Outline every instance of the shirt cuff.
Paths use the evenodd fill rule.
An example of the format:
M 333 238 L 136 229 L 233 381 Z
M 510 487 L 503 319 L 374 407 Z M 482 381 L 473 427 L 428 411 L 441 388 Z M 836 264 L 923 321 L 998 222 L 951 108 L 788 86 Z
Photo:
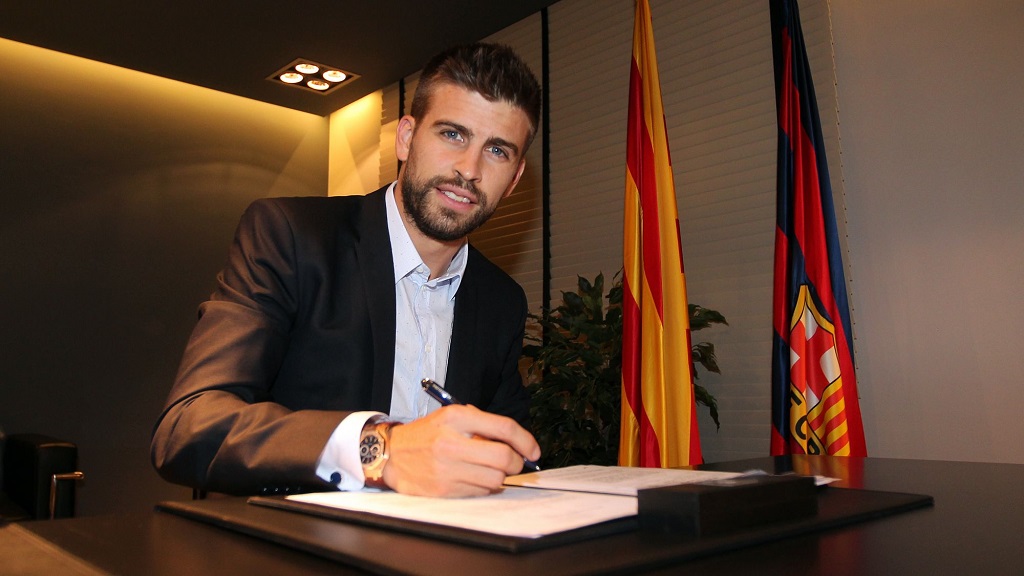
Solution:
M 318 460 L 316 472 L 317 476 L 344 491 L 355 491 L 363 488 L 365 480 L 359 455 L 359 443 L 363 427 L 369 420 L 385 418 L 385 414 L 374 411 L 359 411 L 351 414 L 342 420 L 330 437 Z

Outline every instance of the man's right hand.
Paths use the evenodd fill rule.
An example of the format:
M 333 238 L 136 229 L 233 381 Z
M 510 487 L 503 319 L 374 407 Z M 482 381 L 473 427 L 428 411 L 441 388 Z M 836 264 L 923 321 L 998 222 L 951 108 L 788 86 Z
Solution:
M 540 448 L 533 436 L 510 418 L 485 412 L 472 406 L 455 405 L 442 408 L 421 419 L 391 429 L 389 459 L 383 473 L 384 483 L 395 491 L 408 494 L 443 497 L 484 496 L 499 490 L 507 475 L 517 474 L 522 470 L 524 457 L 534 461 L 540 458 Z

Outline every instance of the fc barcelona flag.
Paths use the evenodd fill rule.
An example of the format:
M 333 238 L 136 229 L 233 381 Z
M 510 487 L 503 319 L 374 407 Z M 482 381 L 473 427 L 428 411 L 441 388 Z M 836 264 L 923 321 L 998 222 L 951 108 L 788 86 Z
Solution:
M 865 456 L 866 450 L 857 393 L 848 302 L 831 189 L 818 111 L 795 0 L 770 0 L 778 121 L 777 214 L 774 266 L 772 409 L 771 454 L 776 455 L 794 453 Z
M 622 403 L 619 464 L 626 466 L 669 467 L 702 463 L 693 389 L 689 319 L 675 194 L 648 1 L 638 0 L 636 6 L 627 131 L 627 162 L 624 215 L 624 261 Z

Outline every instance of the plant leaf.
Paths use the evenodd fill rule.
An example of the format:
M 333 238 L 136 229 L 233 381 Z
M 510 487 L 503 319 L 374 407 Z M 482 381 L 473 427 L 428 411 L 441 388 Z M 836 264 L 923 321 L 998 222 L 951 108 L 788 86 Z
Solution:
M 532 360 L 527 367 L 527 377 L 532 395 L 531 413 L 535 435 L 543 451 L 542 466 L 559 467 L 577 464 L 616 465 L 618 456 L 621 392 L 623 300 L 624 292 L 620 269 L 605 294 L 605 277 L 599 273 L 592 282 L 582 276 L 578 277 L 576 292 L 562 292 L 562 302 L 555 308 L 528 315 L 534 330 L 526 336 L 522 356 Z M 691 304 L 689 308 L 691 330 L 698 330 L 714 324 L 728 324 L 719 312 Z M 691 349 L 692 363 L 712 372 L 720 372 L 713 344 L 701 341 Z M 694 383 L 696 403 L 707 406 L 716 426 L 720 426 L 717 400 L 705 387 Z

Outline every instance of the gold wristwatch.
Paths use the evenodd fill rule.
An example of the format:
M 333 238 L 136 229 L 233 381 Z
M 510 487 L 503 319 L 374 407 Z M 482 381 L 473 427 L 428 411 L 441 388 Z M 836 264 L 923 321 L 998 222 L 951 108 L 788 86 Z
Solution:
M 365 480 L 364 485 L 368 487 L 383 488 L 387 487 L 383 480 L 383 473 L 388 461 L 390 453 L 390 429 L 399 423 L 388 421 L 376 421 L 371 420 L 363 428 L 360 439 L 359 452 Z

